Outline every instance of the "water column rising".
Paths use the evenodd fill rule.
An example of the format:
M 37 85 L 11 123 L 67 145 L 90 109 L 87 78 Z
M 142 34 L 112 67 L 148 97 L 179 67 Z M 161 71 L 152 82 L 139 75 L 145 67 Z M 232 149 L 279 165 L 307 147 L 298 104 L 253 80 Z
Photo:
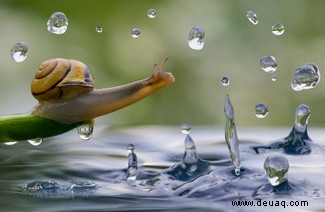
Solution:
M 241 166 L 240 159 L 239 144 L 234 117 L 234 110 L 229 98 L 229 95 L 227 93 L 224 106 L 224 112 L 226 117 L 225 138 L 230 154 L 232 163 L 234 167 L 234 174 L 237 176 L 241 175 L 240 174 L 240 170 Z

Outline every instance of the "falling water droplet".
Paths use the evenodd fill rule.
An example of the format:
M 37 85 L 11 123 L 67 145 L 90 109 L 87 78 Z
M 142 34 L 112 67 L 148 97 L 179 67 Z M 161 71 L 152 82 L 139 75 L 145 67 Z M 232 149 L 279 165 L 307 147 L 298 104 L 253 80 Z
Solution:
M 258 103 L 255 107 L 255 114 L 257 118 L 265 118 L 268 114 L 269 111 L 267 106 L 265 104 L 261 103 L 259 105 Z
M 13 145 L 17 143 L 17 141 L 11 141 L 9 142 L 5 142 L 4 144 L 9 146 Z
M 204 41 L 205 33 L 203 29 L 199 26 L 194 26 L 189 33 L 188 40 L 188 45 L 191 49 L 196 50 L 201 50 L 204 46 Z
M 128 159 L 128 168 L 125 176 L 126 180 L 136 180 L 136 178 L 138 173 L 137 156 L 134 152 L 135 146 L 134 144 L 129 144 L 127 147 L 128 152 L 129 150 Z
M 28 48 L 26 44 L 22 42 L 19 42 L 15 44 L 11 49 L 11 55 L 12 59 L 16 62 L 23 62 L 27 57 Z
M 258 24 L 258 18 L 256 14 L 252 11 L 247 11 L 247 17 L 249 21 L 255 25 Z
M 28 141 L 31 145 L 36 146 L 40 145 L 42 143 L 44 139 L 42 138 L 36 138 L 34 139 L 29 139 Z
M 96 28 L 96 32 L 101 33 L 103 32 L 103 28 L 101 26 L 97 26 Z
M 317 86 L 320 80 L 320 74 L 319 69 L 317 65 L 312 63 L 307 63 L 302 66 L 295 71 L 291 81 L 291 86 L 293 90 L 298 91 L 309 89 L 311 89 Z
M 81 126 L 80 125 L 77 129 L 79 135 L 82 140 L 88 140 L 92 137 L 93 133 L 93 130 L 94 126 L 91 122 L 91 124 L 85 124 Z
M 188 134 L 190 133 L 191 129 L 191 125 L 187 123 L 183 123 L 181 126 L 181 131 L 182 133 L 187 135 Z
M 56 12 L 52 14 L 48 20 L 47 25 L 47 27 L 48 31 L 54 34 L 62 34 L 66 32 L 68 25 L 68 20 L 64 13 L 60 12 Z
M 154 9 L 149 9 L 147 12 L 148 17 L 151 18 L 155 18 L 156 16 L 156 10 Z
M 226 95 L 226 97 L 224 107 L 224 112 L 226 117 L 225 138 L 229 151 L 231 160 L 234 167 L 234 172 L 236 176 L 239 176 L 240 174 L 241 163 L 239 147 L 239 143 L 234 117 L 234 110 L 232 105 L 230 101 L 229 95 Z
M 272 73 L 276 71 L 277 67 L 277 63 L 275 57 L 271 56 L 266 56 L 260 59 L 260 65 L 263 70 L 268 73 Z
M 220 81 L 221 85 L 224 86 L 228 86 L 230 83 L 230 81 L 228 77 L 222 77 Z
M 277 76 L 276 75 L 272 75 L 272 76 L 271 80 L 274 81 L 278 80 L 277 79 Z
M 284 26 L 280 23 L 277 23 L 273 25 L 272 28 L 272 33 L 275 35 L 279 36 L 283 34 L 285 30 Z
M 131 35 L 133 38 L 138 38 L 139 37 L 141 33 L 140 29 L 134 28 L 133 30 L 132 28 Z
M 286 181 L 287 181 L 288 172 L 289 166 L 288 160 L 284 157 L 280 155 L 272 155 L 268 157 L 267 157 L 264 163 L 264 169 L 268 178 L 268 179 L 272 186 L 277 186 Z

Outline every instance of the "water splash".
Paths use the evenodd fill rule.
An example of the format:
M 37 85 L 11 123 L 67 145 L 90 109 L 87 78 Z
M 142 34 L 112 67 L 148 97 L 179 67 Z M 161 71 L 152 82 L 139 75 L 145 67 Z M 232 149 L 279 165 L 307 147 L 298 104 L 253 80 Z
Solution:
M 84 193 L 88 194 L 92 192 L 97 189 L 97 185 L 93 182 L 83 181 L 72 181 L 70 188 L 72 193 L 77 193 L 79 194 Z
M 16 141 L 11 141 L 9 142 L 5 142 L 4 144 L 9 146 L 14 145 L 18 142 Z
M 234 173 L 237 177 L 238 176 L 240 175 L 240 171 L 241 165 L 240 159 L 239 142 L 237 134 L 236 127 L 234 119 L 234 112 L 233 107 L 230 101 L 229 95 L 226 95 L 226 97 L 224 107 L 224 112 L 226 117 L 225 138 L 229 151 L 231 158 L 232 163 L 234 167 Z
M 133 30 L 132 28 L 131 35 L 133 38 L 138 38 L 139 37 L 141 33 L 140 29 L 136 28 L 134 28 Z
M 276 80 L 277 82 L 277 76 L 276 75 L 272 75 L 271 80 L 275 82 Z
M 152 19 L 156 17 L 157 14 L 155 9 L 150 9 L 147 11 L 147 15 L 149 18 L 153 18 Z
M 247 11 L 247 14 L 246 15 L 249 21 L 255 25 L 258 24 L 258 18 L 256 14 L 252 11 Z
M 192 128 L 190 124 L 186 123 L 183 123 L 181 126 L 181 132 L 186 135 L 190 133 L 191 129 Z
M 298 91 L 309 89 L 311 89 L 317 86 L 320 80 L 320 74 L 319 69 L 317 65 L 312 63 L 306 63 L 295 71 L 291 81 L 291 86 L 293 90 Z
M 186 135 L 184 142 L 185 151 L 182 160 L 162 172 L 158 175 L 146 181 L 146 185 L 153 186 L 156 188 L 160 187 L 164 189 L 169 188 L 175 189 L 176 188 L 185 182 L 194 180 L 206 174 L 210 171 L 209 165 L 211 165 L 206 161 L 201 159 L 197 154 L 195 142 L 189 134 L 189 130 L 186 130 L 186 133 L 181 132 Z M 189 126 L 187 123 L 183 126 Z
M 285 139 L 286 142 L 283 144 L 283 148 L 286 153 L 291 154 L 309 154 L 311 151 L 310 145 L 309 145 L 312 140 L 309 136 L 307 130 L 307 126 L 309 118 L 311 114 L 311 112 L 309 106 L 302 104 L 296 110 L 295 119 L 295 123 L 293 128 L 290 134 Z
M 268 73 L 272 73 L 276 71 L 277 67 L 277 62 L 275 58 L 276 57 L 270 56 L 265 56 L 260 59 L 260 65 L 263 70 Z
M 220 80 L 221 85 L 224 86 L 228 86 L 230 83 L 230 81 L 228 77 L 222 77 Z
M 186 136 L 184 142 L 185 148 L 185 152 L 183 157 L 183 161 L 186 163 L 197 163 L 199 158 L 198 157 L 196 149 L 196 146 L 193 140 L 189 134 L 187 135 Z M 195 171 L 197 167 L 195 168 L 191 168 L 190 171 L 191 172 Z
M 209 164 L 208 162 L 203 160 L 198 156 L 195 143 L 191 136 L 187 133 L 184 141 L 184 145 L 185 149 L 184 154 L 182 160 L 174 165 L 168 169 L 162 172 L 162 175 L 166 175 L 171 179 L 182 181 L 187 181 L 195 179 L 205 174 L 209 171 Z
M 201 50 L 204 46 L 205 31 L 199 26 L 195 26 L 190 30 L 188 38 L 188 45 L 191 49 L 196 50 Z
M 23 42 L 19 42 L 15 44 L 11 49 L 11 55 L 12 59 L 16 62 L 22 62 L 27 58 L 28 46 Z
M 260 103 L 256 105 L 255 108 L 255 114 L 257 118 L 265 118 L 268 114 L 269 111 L 267 106 L 265 104 L 261 103 Z
M 129 151 L 128 158 L 128 166 L 125 177 L 126 180 L 136 180 L 138 173 L 137 156 L 134 152 L 135 146 L 133 144 L 129 144 L 127 147 L 128 153 Z
M 103 28 L 101 26 L 97 26 L 96 28 L 96 32 L 101 33 L 103 32 Z
M 275 35 L 279 36 L 283 34 L 285 30 L 284 26 L 280 23 L 277 23 L 273 25 L 272 28 L 272 33 Z
M 31 145 L 35 146 L 38 146 L 43 142 L 44 138 L 37 138 L 33 139 L 29 139 L 28 141 Z
M 78 131 L 79 137 L 83 140 L 87 140 L 91 139 L 91 138 L 93 135 L 94 124 L 92 121 L 91 123 L 82 125 L 77 128 L 77 133 Z
M 56 12 L 52 14 L 48 20 L 47 24 L 47 28 L 50 33 L 57 34 L 62 34 L 66 32 L 68 25 L 68 20 L 65 14 L 61 12 Z
M 306 105 L 305 104 L 301 104 L 296 110 L 295 115 L 295 121 L 294 126 L 288 136 L 282 139 L 277 140 L 270 144 L 271 145 L 263 146 L 259 146 L 253 147 L 256 153 L 260 153 L 262 149 L 263 150 L 270 149 L 268 150 L 277 149 L 283 149 L 285 153 L 289 154 L 298 155 L 308 154 L 311 153 L 311 148 L 310 146 L 313 142 L 311 138 L 310 138 L 308 134 L 307 129 L 308 120 L 311 114 L 310 108 Z
M 56 192 L 60 190 L 59 184 L 54 181 L 50 180 L 52 181 L 36 181 L 29 183 L 25 185 L 24 185 L 22 189 L 28 192 Z

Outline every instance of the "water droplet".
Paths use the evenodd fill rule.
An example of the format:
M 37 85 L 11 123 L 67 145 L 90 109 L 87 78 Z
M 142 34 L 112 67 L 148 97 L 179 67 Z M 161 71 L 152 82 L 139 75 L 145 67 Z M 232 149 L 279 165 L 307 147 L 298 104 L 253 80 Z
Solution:
M 191 125 L 187 123 L 183 123 L 181 126 L 181 132 L 186 135 L 190 133 L 191 129 Z
M 234 170 L 234 174 L 237 176 L 239 176 L 241 171 L 240 168 L 235 168 Z
M 140 29 L 135 28 L 135 30 L 134 28 L 131 32 L 131 36 L 134 38 L 138 38 L 139 37 L 141 33 Z
M 11 49 L 11 55 L 12 59 L 16 62 L 23 62 L 27 57 L 28 48 L 26 44 L 22 42 L 19 42 L 15 44 Z
M 255 107 L 255 114 L 257 118 L 265 118 L 268 114 L 269 111 L 267 106 L 265 104 L 261 103 L 259 105 L 258 103 Z
M 284 157 L 280 155 L 272 155 L 268 157 L 267 157 L 264 163 L 264 169 L 268 178 L 268 179 L 272 186 L 276 186 L 279 185 L 287 180 L 289 165 L 288 160 Z
M 5 142 L 4 144 L 9 146 L 13 145 L 17 143 L 17 141 L 11 141 L 9 142 Z
M 96 32 L 101 33 L 103 32 L 103 28 L 101 26 L 97 26 L 96 28 Z
M 54 34 L 62 34 L 66 32 L 68 25 L 68 20 L 64 13 L 60 12 L 56 12 L 52 14 L 48 20 L 47 25 L 47 27 L 48 31 Z
M 283 34 L 285 30 L 283 25 L 281 23 L 277 23 L 273 25 L 272 28 L 272 32 L 273 34 L 278 36 Z
M 34 139 L 29 139 L 28 141 L 31 145 L 36 146 L 40 145 L 42 143 L 44 139 L 42 138 L 36 138 Z
M 268 73 L 272 73 L 276 71 L 277 67 L 277 63 L 275 57 L 271 56 L 266 56 L 260 59 L 260 65 L 263 70 Z
M 309 89 L 313 88 L 317 86 L 320 80 L 320 74 L 318 66 L 312 63 L 307 63 L 302 66 L 295 71 L 291 81 L 291 86 L 293 90 L 298 91 Z
M 229 151 L 231 160 L 234 167 L 234 172 L 236 176 L 239 176 L 240 174 L 241 163 L 239 147 L 239 139 L 238 139 L 236 127 L 234 117 L 234 110 L 230 100 L 229 95 L 226 95 L 226 97 L 224 107 L 224 112 L 226 117 L 225 138 Z
M 130 143 L 127 147 L 127 150 L 132 151 L 135 149 L 135 145 Z
M 228 86 L 230 83 L 230 81 L 228 77 L 222 77 L 220 81 L 221 85 L 224 86 Z
M 204 29 L 198 26 L 194 26 L 189 33 L 188 41 L 188 45 L 191 49 L 196 50 L 201 50 L 204 46 L 204 40 L 205 34 Z
M 92 137 L 93 133 L 93 129 L 94 125 L 92 124 L 85 124 L 83 125 L 78 127 L 77 130 L 79 135 L 82 140 L 88 140 Z
M 252 11 L 247 11 L 247 17 L 249 21 L 255 25 L 258 24 L 258 18 L 256 14 Z
M 274 81 L 278 80 L 277 79 L 277 76 L 276 75 L 272 75 L 272 76 L 271 80 Z
M 149 9 L 147 12 L 148 17 L 151 18 L 155 18 L 156 16 L 156 10 L 154 9 Z
M 301 127 L 302 126 L 306 126 L 308 124 L 308 120 L 311 114 L 311 112 L 309 106 L 305 105 L 306 104 L 302 104 L 296 109 L 295 124 L 296 125 L 297 125 Z

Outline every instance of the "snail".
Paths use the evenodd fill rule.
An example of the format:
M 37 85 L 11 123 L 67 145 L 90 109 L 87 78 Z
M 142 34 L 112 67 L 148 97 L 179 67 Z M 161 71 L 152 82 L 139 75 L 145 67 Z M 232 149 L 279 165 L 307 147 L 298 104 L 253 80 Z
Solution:
M 158 90 L 171 84 L 175 79 L 172 73 L 162 71 L 164 65 L 167 61 L 166 57 L 160 65 L 154 64 L 153 68 L 153 72 L 150 77 L 134 82 L 120 86 L 108 88 L 94 89 L 94 77 L 86 65 L 80 61 L 58 58 L 48 60 L 42 63 L 31 84 L 31 90 L 32 94 L 39 102 L 29 113 L 0 117 L 0 142 L 13 141 L 49 137 L 63 133 L 83 124 L 91 122 L 95 118 L 118 110 L 134 103 L 140 100 Z

